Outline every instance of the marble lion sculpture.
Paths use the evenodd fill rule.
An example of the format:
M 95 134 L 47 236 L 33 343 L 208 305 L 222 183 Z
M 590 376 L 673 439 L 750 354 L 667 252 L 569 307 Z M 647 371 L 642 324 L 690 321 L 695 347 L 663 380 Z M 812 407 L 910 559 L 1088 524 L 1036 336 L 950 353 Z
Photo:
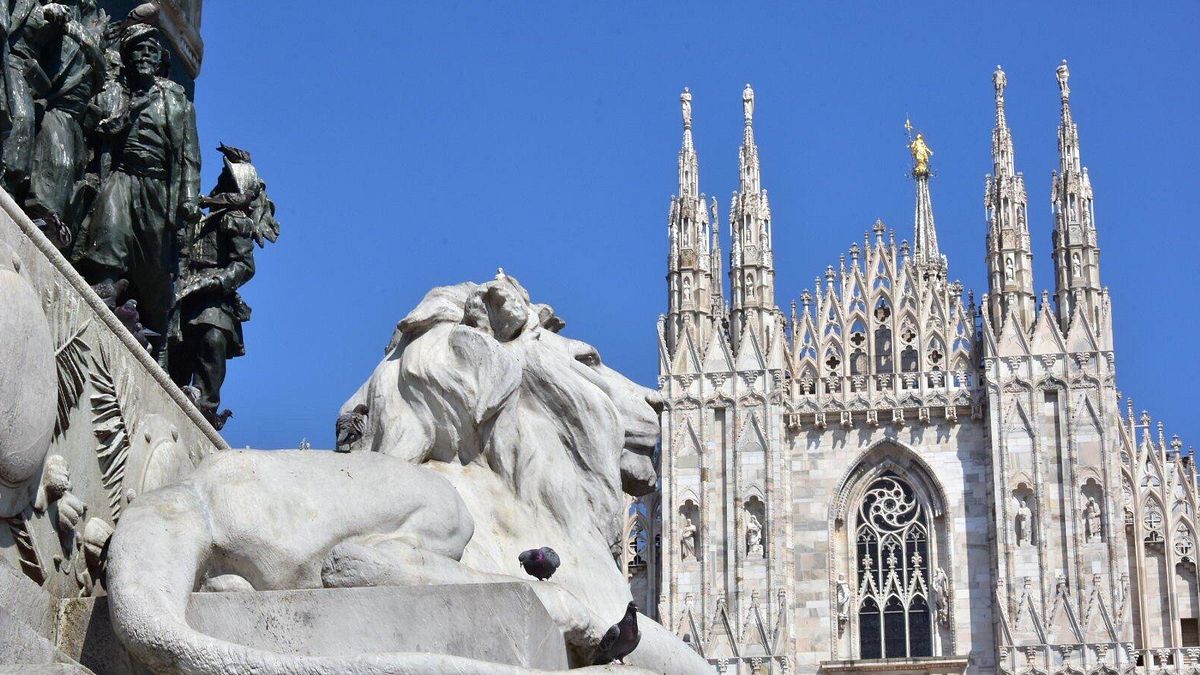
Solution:
M 656 478 L 650 455 L 658 433 L 658 396 L 603 365 L 594 347 L 557 334 L 563 324 L 548 306 L 533 304 L 517 280 L 501 274 L 493 282 L 434 288 L 399 325 L 380 365 L 343 409 L 366 405 L 369 412 L 362 446 L 374 452 L 226 452 L 211 456 L 183 481 L 137 498 L 126 510 L 111 541 L 107 575 L 112 624 L 128 650 L 156 673 L 356 674 L 395 673 L 518 673 L 526 669 L 439 654 L 393 653 L 341 657 L 280 654 L 222 641 L 191 628 L 184 617 L 190 593 L 197 590 L 271 590 L 328 587 L 527 581 L 563 632 L 572 666 L 589 665 L 604 631 L 620 617 L 632 596 L 623 573 L 614 563 L 610 550 L 621 542 L 625 495 L 653 491 Z M 642 639 L 623 672 L 712 673 L 711 666 L 658 623 L 639 616 Z M 563 560 L 551 581 L 532 581 L 518 566 L 520 551 L 550 545 Z

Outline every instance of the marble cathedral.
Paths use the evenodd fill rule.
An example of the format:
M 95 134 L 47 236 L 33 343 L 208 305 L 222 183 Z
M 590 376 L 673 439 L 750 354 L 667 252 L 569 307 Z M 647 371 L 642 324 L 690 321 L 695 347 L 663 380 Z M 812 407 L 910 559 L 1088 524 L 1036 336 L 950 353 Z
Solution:
M 994 72 L 996 119 L 991 141 L 992 172 L 985 180 L 987 291 L 979 300 L 950 278 L 947 258 L 939 251 L 930 186 L 930 150 L 920 135 L 912 142 L 916 196 L 911 246 L 879 222 L 784 313 L 775 300 L 772 218 L 753 129 L 754 92 L 745 88 L 739 186 L 729 205 L 729 297 L 725 296 L 717 204 L 701 193 L 689 91 L 682 93 L 683 141 L 678 160 L 678 193 L 669 204 L 668 309 L 659 326 L 660 384 L 669 406 L 662 417 L 661 492 L 639 506 L 630 521 L 632 547 L 624 555 L 639 602 L 657 603 L 658 618 L 725 673 L 1200 673 L 1200 600 L 1197 596 L 1195 535 L 1196 469 L 1178 440 L 1118 399 L 1109 294 L 1101 282 L 1097 224 L 1064 62 L 1056 71 L 1061 100 L 1059 165 L 1052 175 L 1054 294 L 1035 292 L 1024 176 L 1018 170 L 1005 113 L 1005 72 Z

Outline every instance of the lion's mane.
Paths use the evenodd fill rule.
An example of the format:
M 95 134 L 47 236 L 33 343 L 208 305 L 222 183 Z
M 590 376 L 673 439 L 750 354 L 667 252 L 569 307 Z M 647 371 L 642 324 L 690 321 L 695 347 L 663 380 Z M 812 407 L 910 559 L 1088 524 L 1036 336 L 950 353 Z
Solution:
M 545 508 L 565 526 L 572 526 L 571 514 L 586 514 L 610 546 L 620 537 L 623 496 L 621 468 L 624 431 L 620 413 L 601 377 L 578 358 L 594 349 L 556 334 L 564 324 L 548 305 L 532 304 L 528 294 L 513 277 L 503 275 L 485 284 L 466 283 L 433 289 L 397 327 L 383 361 L 361 391 L 345 405 L 348 410 L 364 399 L 370 411 L 370 448 L 417 463 L 436 462 L 482 465 L 493 471 L 528 508 Z

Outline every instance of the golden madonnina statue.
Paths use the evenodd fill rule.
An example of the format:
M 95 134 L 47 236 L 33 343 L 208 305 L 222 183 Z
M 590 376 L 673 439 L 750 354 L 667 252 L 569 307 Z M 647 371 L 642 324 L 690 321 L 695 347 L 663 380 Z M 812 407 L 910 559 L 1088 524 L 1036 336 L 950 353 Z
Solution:
M 923 134 L 918 133 L 915 138 L 908 146 L 912 154 L 915 163 L 913 171 L 914 176 L 929 176 L 929 161 L 933 154 L 932 149 L 924 142 Z

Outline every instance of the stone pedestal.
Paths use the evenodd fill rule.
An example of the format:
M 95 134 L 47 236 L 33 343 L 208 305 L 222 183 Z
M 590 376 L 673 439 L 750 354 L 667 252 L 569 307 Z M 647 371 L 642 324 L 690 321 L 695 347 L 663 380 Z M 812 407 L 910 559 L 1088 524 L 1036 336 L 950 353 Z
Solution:
M 538 599 L 524 583 L 323 589 L 235 593 L 193 593 L 187 616 L 189 623 L 201 632 L 220 639 L 278 653 L 323 656 L 340 656 L 384 652 L 430 652 L 537 669 L 567 669 L 565 640 Z M 60 615 L 59 649 L 100 675 L 126 675 L 131 672 L 129 661 L 111 632 L 104 598 L 67 600 Z
M 225 640 L 279 653 L 328 656 L 346 656 L 376 652 L 426 652 L 461 656 L 485 661 L 541 669 L 562 669 L 568 667 L 564 639 L 533 591 L 521 583 L 330 589 L 244 593 L 194 593 L 187 614 L 189 623 L 201 632 Z

